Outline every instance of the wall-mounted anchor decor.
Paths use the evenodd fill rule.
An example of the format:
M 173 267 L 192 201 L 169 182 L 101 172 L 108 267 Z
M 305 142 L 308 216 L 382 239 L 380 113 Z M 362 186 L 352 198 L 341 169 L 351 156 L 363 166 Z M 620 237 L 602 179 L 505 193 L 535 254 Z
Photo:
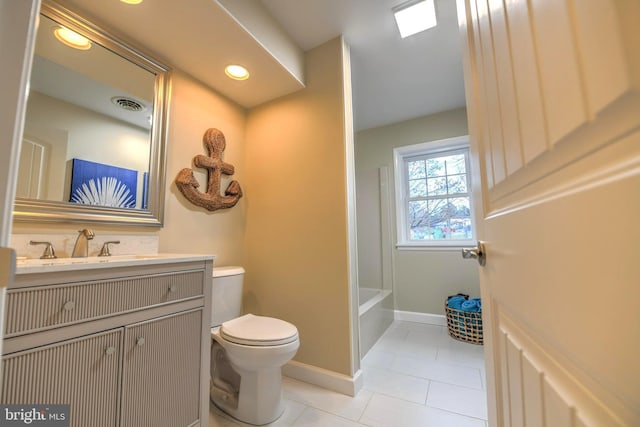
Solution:
M 192 203 L 211 211 L 233 207 L 242 196 L 242 191 L 239 183 L 235 180 L 231 181 L 226 190 L 224 196 L 220 195 L 221 175 L 234 175 L 234 166 L 222 161 L 222 154 L 226 146 L 225 137 L 221 131 L 212 127 L 204 133 L 203 142 L 208 154 L 194 156 L 194 166 L 207 169 L 208 174 L 206 194 L 196 190 L 200 185 L 194 177 L 192 169 L 186 168 L 181 170 L 178 174 L 175 181 L 178 188 L 185 197 Z

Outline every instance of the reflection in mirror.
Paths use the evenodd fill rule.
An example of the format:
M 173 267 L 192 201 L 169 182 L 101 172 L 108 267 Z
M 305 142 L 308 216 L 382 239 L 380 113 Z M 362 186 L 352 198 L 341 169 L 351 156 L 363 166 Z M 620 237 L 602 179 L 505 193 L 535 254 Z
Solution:
M 168 68 L 108 35 L 91 24 L 63 9 L 45 2 L 39 22 L 18 175 L 17 196 L 14 218 L 19 221 L 92 221 L 146 225 L 161 225 L 162 218 L 166 125 L 165 117 L 168 100 Z M 74 41 L 64 41 L 59 33 L 71 30 Z

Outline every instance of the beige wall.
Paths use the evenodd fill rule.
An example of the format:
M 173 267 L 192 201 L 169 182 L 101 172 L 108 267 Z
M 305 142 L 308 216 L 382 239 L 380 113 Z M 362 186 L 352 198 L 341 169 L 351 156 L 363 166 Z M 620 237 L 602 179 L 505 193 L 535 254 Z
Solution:
M 335 39 L 306 53 L 306 89 L 253 109 L 248 115 L 246 172 L 247 218 L 245 255 L 246 281 L 245 309 L 254 313 L 278 317 L 293 322 L 299 329 L 301 346 L 294 360 L 347 375 L 351 375 L 348 257 L 345 157 L 342 41 Z
M 223 182 L 223 190 L 231 179 L 238 180 L 243 189 L 246 185 L 247 168 L 244 161 L 246 113 L 243 109 L 185 74 L 174 72 L 172 84 L 172 97 L 170 110 L 169 143 L 167 166 L 167 185 L 165 197 L 165 226 L 159 231 L 161 252 L 196 253 L 218 255 L 214 265 L 243 265 L 243 245 L 246 216 L 247 197 L 243 197 L 234 208 L 211 212 L 191 204 L 181 194 L 174 183 L 175 177 L 182 168 L 192 168 L 196 177 L 201 185 L 199 191 L 206 191 L 206 172 L 202 169 L 194 168 L 192 160 L 197 154 L 206 154 L 202 141 L 204 132 L 209 128 L 215 127 L 225 134 L 226 146 L 222 159 L 235 167 L 235 174 Z
M 392 239 L 391 244 L 395 245 L 396 239 L 393 170 L 393 149 L 397 147 L 438 140 L 467 134 L 466 110 L 463 108 L 356 133 L 355 153 L 358 233 L 358 264 L 359 286 L 382 288 L 382 270 L 383 264 L 381 234 L 390 230 L 382 230 L 380 210 L 380 190 L 379 167 L 388 167 L 391 218 L 390 223 Z M 393 270 L 393 287 L 396 310 L 436 314 L 444 314 L 444 300 L 447 295 L 462 292 L 479 297 L 479 284 L 477 264 L 461 260 L 460 251 L 422 251 L 398 250 L 394 248 L 389 267 Z

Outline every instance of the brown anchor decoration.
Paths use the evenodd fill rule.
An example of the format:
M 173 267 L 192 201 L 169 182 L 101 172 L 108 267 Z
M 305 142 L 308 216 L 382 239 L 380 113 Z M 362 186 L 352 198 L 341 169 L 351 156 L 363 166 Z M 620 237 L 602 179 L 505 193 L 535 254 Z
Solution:
M 221 175 L 234 175 L 234 166 L 222 161 L 222 154 L 226 146 L 225 137 L 221 131 L 212 127 L 204 133 L 203 143 L 209 155 L 198 155 L 194 157 L 194 166 L 207 169 L 208 176 L 206 194 L 196 190 L 200 185 L 194 177 L 192 169 L 186 168 L 181 170 L 178 174 L 175 181 L 178 188 L 187 200 L 196 205 L 212 211 L 234 207 L 243 194 L 240 185 L 236 180 L 231 181 L 226 190 L 224 196 L 220 194 Z

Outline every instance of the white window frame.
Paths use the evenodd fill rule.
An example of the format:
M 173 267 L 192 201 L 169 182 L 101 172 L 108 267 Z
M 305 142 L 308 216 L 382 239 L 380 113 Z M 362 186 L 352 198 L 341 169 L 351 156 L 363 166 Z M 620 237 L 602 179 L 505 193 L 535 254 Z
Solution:
M 450 151 L 466 149 L 468 159 L 469 135 L 427 142 L 406 146 L 398 147 L 393 150 L 394 162 L 395 192 L 397 239 L 396 248 L 409 250 L 414 249 L 426 250 L 431 249 L 449 249 L 454 250 L 466 246 L 475 245 L 476 237 L 476 228 L 471 180 L 470 161 L 466 163 L 471 214 L 472 234 L 471 239 L 457 240 L 425 240 L 419 241 L 409 239 L 408 220 L 408 182 L 405 164 L 407 158 L 423 155 L 432 155 L 445 154 Z

